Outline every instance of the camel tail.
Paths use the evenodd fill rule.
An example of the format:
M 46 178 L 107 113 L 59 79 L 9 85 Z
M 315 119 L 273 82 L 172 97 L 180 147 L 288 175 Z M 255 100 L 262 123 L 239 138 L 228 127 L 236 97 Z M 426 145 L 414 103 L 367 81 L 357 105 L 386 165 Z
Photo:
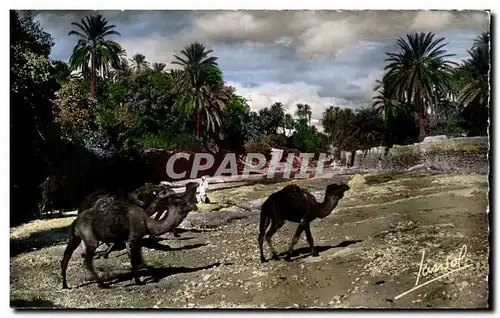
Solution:
M 260 232 L 262 236 L 263 235 L 270 223 L 270 219 L 272 214 L 272 209 L 273 211 L 274 207 L 273 201 L 268 199 L 262 204 L 261 209 L 260 218 L 259 231 Z
M 273 201 L 268 199 L 261 205 L 261 210 L 259 228 L 258 244 L 259 246 L 260 256 L 261 262 L 265 262 L 265 258 L 263 252 L 263 244 L 265 232 L 269 225 L 271 220 L 272 210 L 274 207 Z
M 68 244 L 65 250 L 63 258 L 61 264 L 61 270 L 63 282 L 63 290 L 68 288 L 66 276 L 67 267 L 70 259 L 73 253 L 80 244 L 82 239 L 77 235 L 76 230 L 76 224 L 77 219 L 71 223 L 68 232 Z

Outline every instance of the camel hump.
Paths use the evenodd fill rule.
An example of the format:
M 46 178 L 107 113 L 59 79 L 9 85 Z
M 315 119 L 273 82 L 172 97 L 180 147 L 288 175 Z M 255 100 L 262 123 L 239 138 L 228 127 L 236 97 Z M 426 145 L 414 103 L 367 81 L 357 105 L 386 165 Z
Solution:
M 297 192 L 301 192 L 302 189 L 297 185 L 295 184 L 291 184 L 286 186 L 281 190 L 284 192 L 292 193 Z

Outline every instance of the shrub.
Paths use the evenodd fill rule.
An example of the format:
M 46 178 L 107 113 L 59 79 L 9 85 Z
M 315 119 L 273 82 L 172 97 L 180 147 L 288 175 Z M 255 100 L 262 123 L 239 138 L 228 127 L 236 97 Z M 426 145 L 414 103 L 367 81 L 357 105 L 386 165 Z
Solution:
M 270 147 L 274 148 L 278 148 L 282 149 L 285 148 L 287 140 L 285 136 L 273 134 L 274 135 L 267 135 L 263 137 L 263 141 L 265 141 Z
M 97 101 L 90 97 L 89 93 L 83 90 L 79 83 L 72 81 L 63 86 L 59 91 L 57 97 L 54 102 L 54 110 L 53 108 L 55 122 L 59 125 L 62 137 L 67 140 L 71 140 L 76 142 L 80 142 L 93 131 L 96 129 L 95 120 L 95 115 L 97 108 Z
M 473 143 L 462 143 L 456 144 L 445 143 L 439 144 L 431 145 L 428 151 L 429 154 L 446 154 L 467 153 L 471 153 L 486 152 L 487 148 L 485 145 Z
M 155 149 L 174 150 L 191 150 L 195 151 L 201 149 L 202 145 L 202 141 L 198 138 L 191 134 L 187 133 L 183 133 L 174 135 L 162 132 L 158 133 L 149 133 L 144 135 L 137 138 L 132 138 L 126 141 L 126 148 L 146 149 L 151 148 Z
M 259 153 L 264 154 L 267 158 L 270 156 L 271 152 L 271 147 L 267 142 L 265 136 L 264 138 L 258 139 L 249 140 L 246 144 L 245 142 L 245 147 L 246 153 Z

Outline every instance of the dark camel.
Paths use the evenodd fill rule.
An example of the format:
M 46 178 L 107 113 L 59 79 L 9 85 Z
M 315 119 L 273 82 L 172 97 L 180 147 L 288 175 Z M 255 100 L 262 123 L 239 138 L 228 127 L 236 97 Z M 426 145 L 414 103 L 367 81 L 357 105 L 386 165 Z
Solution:
M 141 253 L 141 241 L 145 235 L 150 234 L 158 236 L 170 231 L 181 223 L 190 211 L 197 210 L 196 204 L 186 195 L 173 195 L 156 199 L 148 208 L 148 213 L 141 207 L 119 197 L 108 195 L 100 197 L 91 208 L 82 212 L 70 226 L 68 237 L 68 244 L 61 263 L 63 282 L 63 288 L 68 288 L 66 277 L 67 265 L 74 251 L 83 240 L 84 254 L 84 266 L 89 272 L 100 288 L 108 287 L 100 279 L 94 270 L 93 256 L 99 242 L 110 243 L 125 242 L 130 259 L 135 283 L 142 284 L 138 274 L 138 267 L 143 264 Z M 152 211 L 168 209 L 168 215 L 160 222 L 149 217 Z M 192 189 L 188 189 L 191 194 Z
M 146 213 L 150 216 L 154 216 L 156 212 L 148 208 L 155 199 L 165 197 L 175 193 L 169 186 L 160 184 L 159 186 L 152 183 L 147 183 L 143 186 L 135 190 L 132 193 L 128 194 L 121 190 L 116 190 L 112 192 L 102 189 L 98 189 L 84 199 L 80 205 L 78 211 L 78 215 L 87 209 L 91 208 L 97 201 L 100 198 L 107 195 L 112 195 L 131 202 L 132 203 L 144 208 Z M 95 259 L 102 257 L 106 259 L 110 256 L 109 255 L 118 244 L 123 244 L 123 242 L 109 243 L 107 249 L 96 254 Z M 181 236 L 174 229 L 172 231 L 175 237 Z M 159 220 L 159 217 L 163 211 L 161 211 L 155 219 Z M 152 215 L 148 214 L 152 212 Z M 83 253 L 81 257 L 84 257 Z
M 319 255 L 315 248 L 310 228 L 310 222 L 317 218 L 324 218 L 331 214 L 332 210 L 337 206 L 339 200 L 343 198 L 345 192 L 350 189 L 348 185 L 329 184 L 326 189 L 324 201 L 319 204 L 313 195 L 296 185 L 289 185 L 278 191 L 270 195 L 268 199 L 264 202 L 261 208 L 260 225 L 260 230 L 258 238 L 261 262 L 266 262 L 263 252 L 263 244 L 264 236 L 268 243 L 274 259 L 279 258 L 271 243 L 272 236 L 288 221 L 299 223 L 298 227 L 294 235 L 285 260 L 290 261 L 294 245 L 297 243 L 302 232 L 305 231 L 308 243 L 310 246 L 312 255 L 316 257 Z M 271 225 L 270 229 L 265 233 L 270 223 Z

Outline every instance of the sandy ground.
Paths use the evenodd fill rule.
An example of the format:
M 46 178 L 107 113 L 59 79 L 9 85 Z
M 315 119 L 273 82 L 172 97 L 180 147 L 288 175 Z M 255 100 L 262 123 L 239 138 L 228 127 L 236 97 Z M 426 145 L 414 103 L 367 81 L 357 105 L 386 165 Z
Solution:
M 447 174 L 378 174 L 349 176 L 351 189 L 331 215 L 310 225 L 320 257 L 311 257 L 304 234 L 296 246 L 292 262 L 280 260 L 260 264 L 257 242 L 259 207 L 267 195 L 283 187 L 287 183 L 255 185 L 211 192 L 209 196 L 214 204 L 202 206 L 202 211 L 190 214 L 183 224 L 180 239 L 166 233 L 161 240 L 146 240 L 143 254 L 145 261 L 154 269 L 142 272 L 148 284 L 141 286 L 132 285 L 129 260 L 124 250 L 113 252 L 108 260 L 95 260 L 100 275 L 112 281 L 111 288 L 100 291 L 83 268 L 79 248 L 75 251 L 68 267 L 68 282 L 72 290 L 61 289 L 60 261 L 65 247 L 67 227 L 75 217 L 33 222 L 11 230 L 11 306 L 102 308 L 140 308 L 205 307 L 274 308 L 295 307 L 354 308 L 358 307 L 381 308 L 419 307 L 488 308 L 488 185 L 487 176 Z M 309 189 L 321 200 L 327 183 L 348 181 L 345 175 L 334 180 L 316 179 L 294 181 Z M 287 223 L 273 238 L 274 247 L 281 252 L 286 251 L 297 224 Z M 429 281 L 423 286 L 399 297 L 403 293 Z M 453 270 L 458 270 L 436 280 L 431 280 Z M 265 244 L 266 256 L 271 256 Z M 418 285 L 416 280 L 421 267 Z

